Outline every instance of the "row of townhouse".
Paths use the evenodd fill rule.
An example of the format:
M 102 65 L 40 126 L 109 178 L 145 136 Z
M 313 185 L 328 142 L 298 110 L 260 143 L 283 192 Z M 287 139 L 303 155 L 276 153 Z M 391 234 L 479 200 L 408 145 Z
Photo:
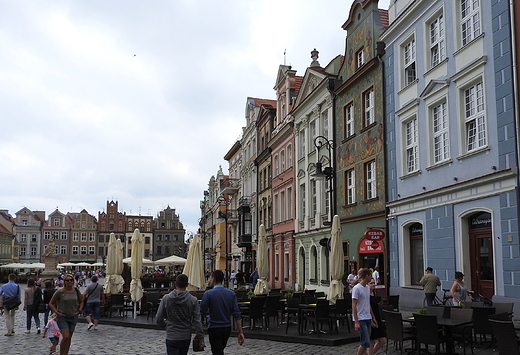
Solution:
M 426 267 L 432 266 L 446 289 L 452 284 L 455 271 L 462 271 L 470 288 L 487 297 L 517 300 L 520 296 L 520 248 L 518 232 L 518 139 L 516 48 L 513 4 L 507 1 L 457 0 L 394 0 L 388 10 L 379 9 L 377 0 L 355 0 L 342 27 L 347 33 L 345 51 L 323 67 L 318 62 L 318 50 L 311 51 L 312 62 L 301 78 L 290 66 L 280 65 L 274 87 L 276 100 L 247 98 L 242 136 L 224 156 L 230 165 L 228 176 L 220 170 L 210 180 L 201 203 L 200 233 L 204 236 L 206 265 L 210 268 L 253 270 L 257 232 L 260 223 L 267 227 L 270 268 L 269 279 L 272 287 L 325 290 L 330 284 L 328 241 L 332 216 L 337 214 L 341 220 L 345 270 L 377 266 L 390 293 L 399 295 L 412 305 L 422 305 L 422 292 L 418 282 Z M 372 240 L 367 231 L 386 236 L 383 240 Z
M 124 257 L 130 257 L 132 248 L 131 239 L 134 230 L 138 228 L 144 239 L 144 250 L 143 257 L 155 260 L 172 255 L 186 256 L 186 245 L 184 241 L 185 230 L 175 209 L 168 207 L 160 211 L 156 216 L 128 215 L 124 212 L 118 211 L 118 201 L 107 201 L 106 211 L 98 212 L 98 218 L 88 213 L 85 209 L 78 213 L 70 212 L 65 214 L 56 209 L 46 218 L 46 211 L 33 211 L 26 207 L 19 210 L 13 218 L 6 212 L 2 214 L 8 216 L 12 227 L 6 237 L 0 228 L 0 261 L 6 263 L 14 261 L 24 263 L 43 262 L 43 254 L 52 237 L 56 246 L 56 253 L 60 263 L 67 262 L 104 262 L 106 255 L 111 232 L 124 243 Z

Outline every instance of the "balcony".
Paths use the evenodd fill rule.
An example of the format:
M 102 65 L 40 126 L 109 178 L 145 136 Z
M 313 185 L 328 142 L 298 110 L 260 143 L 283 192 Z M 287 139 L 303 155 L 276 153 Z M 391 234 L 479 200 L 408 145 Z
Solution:
M 238 241 L 237 246 L 240 247 L 251 247 L 252 245 L 252 235 L 246 234 L 247 235 L 242 235 L 238 237 Z
M 238 179 L 230 178 L 226 178 L 222 180 L 220 180 L 220 193 L 223 194 L 227 194 L 231 195 L 237 192 L 239 188 L 240 184 L 240 180 Z

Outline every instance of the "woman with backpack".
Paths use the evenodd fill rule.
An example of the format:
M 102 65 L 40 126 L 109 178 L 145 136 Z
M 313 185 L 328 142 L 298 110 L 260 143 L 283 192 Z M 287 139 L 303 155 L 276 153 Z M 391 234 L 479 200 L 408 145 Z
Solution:
M 60 344 L 60 355 L 68 355 L 71 343 L 71 338 L 75 329 L 78 319 L 78 315 L 83 312 L 84 303 L 83 298 L 79 290 L 74 287 L 75 280 L 72 275 L 69 274 L 64 276 L 64 286 L 55 292 L 49 304 L 49 307 L 57 316 L 56 320 L 63 338 Z
M 46 306 L 44 314 L 44 327 L 46 326 L 49 318 L 50 309 L 49 306 L 50 301 L 56 290 L 53 285 L 53 281 L 51 280 L 45 280 L 44 285 L 46 287 L 42 290 L 43 294 L 43 302 Z
M 32 320 L 34 318 L 35 323 L 37 331 L 37 334 L 40 334 L 40 322 L 38 310 L 38 305 L 42 300 L 42 296 L 40 288 L 36 286 L 34 277 L 28 280 L 24 295 L 24 306 L 23 308 L 27 315 L 26 322 L 26 334 L 30 333 Z

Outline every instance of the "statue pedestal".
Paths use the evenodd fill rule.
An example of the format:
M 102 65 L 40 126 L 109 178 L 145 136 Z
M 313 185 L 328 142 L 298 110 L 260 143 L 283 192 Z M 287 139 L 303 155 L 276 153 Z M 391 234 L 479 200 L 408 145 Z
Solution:
M 56 277 L 60 276 L 60 272 L 57 270 L 58 260 L 58 256 L 56 255 L 52 255 L 48 256 L 44 257 L 45 268 L 43 272 L 41 273 L 41 277 L 42 279 L 51 278 L 58 278 Z

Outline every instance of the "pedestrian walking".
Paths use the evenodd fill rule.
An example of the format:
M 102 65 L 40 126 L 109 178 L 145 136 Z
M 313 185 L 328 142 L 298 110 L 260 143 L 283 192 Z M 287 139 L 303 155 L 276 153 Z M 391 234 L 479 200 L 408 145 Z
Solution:
M 200 309 L 197 298 L 189 293 L 186 289 L 188 285 L 188 278 L 185 274 L 181 274 L 176 277 L 175 285 L 175 289 L 163 297 L 160 303 L 156 316 L 157 324 L 162 327 L 166 327 L 166 347 L 168 355 L 187 355 L 189 349 L 191 338 L 191 331 L 194 326 L 196 334 L 195 338 L 199 343 L 199 349 L 203 350 L 205 346 L 203 329 L 201 321 Z
M 49 279 L 44 281 L 44 289 L 42 290 L 43 294 L 43 302 L 46 306 L 44 314 L 44 326 L 46 326 L 49 318 L 50 309 L 49 307 L 49 303 L 56 290 L 54 287 L 54 283 L 53 280 Z
M 8 283 L 4 284 L 0 289 L 0 296 L 4 297 L 3 305 L 4 309 L 4 313 L 7 331 L 4 335 L 7 336 L 12 336 L 14 333 L 14 327 L 15 313 L 21 303 L 21 293 L 19 285 L 15 283 L 16 275 L 14 274 L 8 274 Z
M 358 277 L 359 281 L 354 287 L 352 291 L 352 314 L 354 322 L 354 328 L 360 335 L 360 344 L 357 351 L 357 355 L 364 355 L 366 350 L 370 349 L 371 326 L 377 328 L 378 326 L 370 305 L 370 287 L 368 284 L 372 278 L 371 271 L 365 267 L 359 270 Z
M 23 310 L 26 311 L 26 329 L 25 333 L 29 334 L 31 330 L 32 320 L 34 318 L 37 334 L 40 334 L 40 322 L 38 310 L 38 305 L 42 302 L 42 298 L 41 289 L 35 285 L 35 279 L 29 278 L 27 282 L 27 286 L 24 293 L 24 303 Z
M 71 343 L 71 339 L 78 321 L 78 316 L 83 310 L 84 305 L 82 296 L 79 290 L 73 286 L 75 281 L 72 275 L 69 274 L 64 277 L 64 286 L 55 292 L 49 304 L 50 309 L 57 314 L 56 321 L 63 337 L 60 344 L 60 355 L 68 355 Z
M 201 304 L 201 314 L 203 318 L 207 314 L 209 315 L 208 330 L 209 339 L 211 346 L 212 355 L 223 355 L 229 337 L 231 332 L 231 315 L 233 316 L 236 325 L 238 344 L 243 345 L 245 338 L 242 329 L 242 321 L 235 292 L 222 286 L 224 276 L 222 270 L 216 270 L 211 274 L 210 281 L 210 285 L 214 287 L 204 293 Z
M 433 274 L 433 270 L 431 267 L 427 267 L 425 271 L 427 273 L 420 279 L 419 283 L 423 288 L 427 302 L 427 306 L 432 306 L 436 295 L 437 287 L 441 285 L 440 279 L 437 275 Z
M 473 293 L 475 292 L 470 290 L 465 286 L 464 279 L 464 274 L 459 271 L 455 271 L 455 280 L 451 287 L 450 292 L 453 298 L 453 306 L 463 306 L 465 301 L 466 301 L 467 293 Z
M 54 312 L 49 319 L 48 319 L 44 329 L 44 331 L 42 336 L 43 338 L 48 337 L 51 343 L 51 345 L 49 349 L 50 351 L 50 355 L 55 355 L 56 353 L 56 349 L 61 335 L 58 324 L 57 323 L 55 319 L 56 319 L 56 315 Z
M 86 318 L 87 324 L 87 329 L 90 330 L 92 329 L 97 330 L 98 323 L 101 316 L 101 305 L 103 293 L 103 287 L 98 284 L 98 276 L 91 276 L 91 283 L 87 287 L 83 295 L 85 305 L 85 309 L 84 313 Z

